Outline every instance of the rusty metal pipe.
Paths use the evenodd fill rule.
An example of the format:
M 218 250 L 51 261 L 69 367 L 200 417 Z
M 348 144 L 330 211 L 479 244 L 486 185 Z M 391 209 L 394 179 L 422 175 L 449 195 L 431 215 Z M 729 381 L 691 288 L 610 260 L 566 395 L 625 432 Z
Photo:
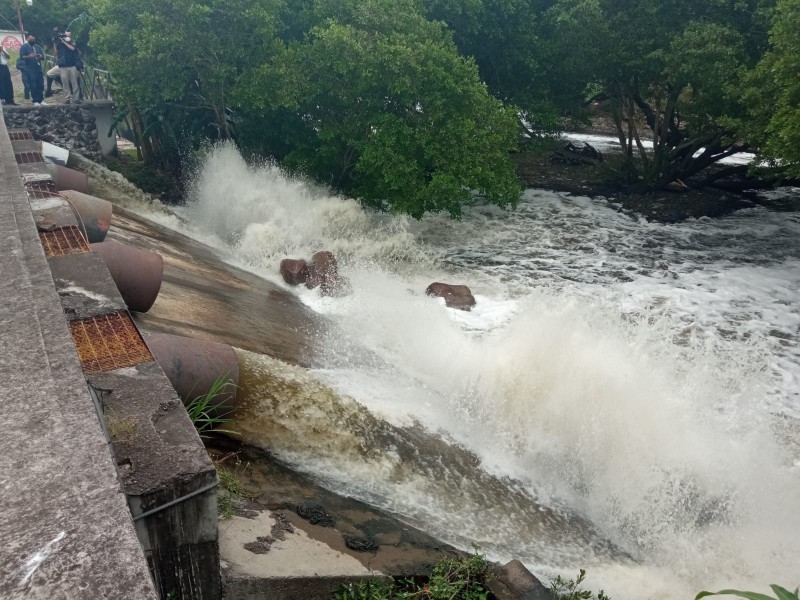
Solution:
M 60 193 L 69 203 L 73 210 L 78 216 L 80 221 L 84 226 L 89 243 L 98 243 L 104 241 L 110 227 L 113 209 L 113 204 L 103 199 L 73 190 L 67 190 Z
M 160 333 L 145 334 L 144 339 L 156 360 L 162 368 L 178 394 L 185 403 L 207 393 L 218 377 L 230 379 L 236 387 L 239 381 L 239 367 L 238 358 L 232 347 L 225 344 Z M 235 396 L 235 388 L 228 387 L 217 399 L 225 402 L 225 408 L 232 406 Z
M 89 189 L 89 179 L 87 174 L 70 168 L 55 164 L 48 164 L 47 168 L 53 178 L 57 191 L 74 190 L 83 193 L 88 193 Z
M 102 257 L 124 301 L 129 309 L 139 312 L 147 312 L 152 306 L 158 296 L 163 278 L 163 258 L 158 254 L 114 241 L 106 241 L 101 243 L 90 244 L 91 251 L 96 252 Z

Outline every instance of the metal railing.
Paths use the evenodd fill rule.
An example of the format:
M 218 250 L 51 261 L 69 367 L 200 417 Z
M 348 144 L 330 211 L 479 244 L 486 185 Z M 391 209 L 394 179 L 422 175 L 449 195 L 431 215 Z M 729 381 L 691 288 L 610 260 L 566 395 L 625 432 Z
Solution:
M 90 100 L 112 100 L 110 92 L 112 85 L 111 72 L 86 65 L 79 77 L 79 84 L 81 88 L 83 98 Z

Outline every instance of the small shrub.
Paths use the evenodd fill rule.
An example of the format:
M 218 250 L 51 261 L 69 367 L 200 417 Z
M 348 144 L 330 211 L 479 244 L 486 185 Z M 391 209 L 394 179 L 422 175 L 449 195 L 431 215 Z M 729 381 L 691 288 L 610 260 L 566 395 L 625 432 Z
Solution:
M 486 586 L 491 576 L 488 563 L 482 555 L 476 554 L 469 557 L 456 559 L 446 558 L 440 561 L 434 568 L 430 577 L 426 582 L 422 583 L 410 579 L 396 580 L 392 578 L 383 579 L 363 580 L 355 583 L 343 585 L 335 591 L 335 600 L 487 600 L 493 597 Z
M 574 579 L 565 580 L 558 576 L 551 581 L 550 592 L 554 599 L 559 600 L 591 600 L 595 598 L 593 592 L 586 590 L 580 590 L 580 584 L 585 580 L 586 572 L 584 569 L 580 569 L 578 577 Z M 596 596 L 596 600 L 611 600 L 602 589 Z

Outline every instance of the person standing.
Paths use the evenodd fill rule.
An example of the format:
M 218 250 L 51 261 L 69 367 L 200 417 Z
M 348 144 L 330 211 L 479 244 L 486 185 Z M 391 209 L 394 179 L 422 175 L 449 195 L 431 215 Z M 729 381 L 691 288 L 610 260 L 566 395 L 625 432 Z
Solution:
M 27 36 L 27 42 L 20 47 L 20 58 L 23 62 L 24 66 L 22 73 L 25 82 L 31 94 L 31 98 L 35 106 L 41 105 L 43 101 L 44 83 L 44 78 L 41 66 L 44 56 L 43 50 L 36 42 L 36 37 L 34 33 L 29 32 Z
M 10 60 L 10 56 L 4 48 L 0 47 L 0 101 L 6 105 L 15 105 L 14 96 L 13 85 L 8 65 L 8 61 Z
M 78 71 L 77 67 L 78 61 L 78 49 L 73 43 L 70 31 L 67 31 L 62 35 L 57 36 L 54 43 L 56 47 L 57 55 L 56 60 L 63 89 L 67 94 L 64 100 L 68 101 L 78 98 L 79 94 Z

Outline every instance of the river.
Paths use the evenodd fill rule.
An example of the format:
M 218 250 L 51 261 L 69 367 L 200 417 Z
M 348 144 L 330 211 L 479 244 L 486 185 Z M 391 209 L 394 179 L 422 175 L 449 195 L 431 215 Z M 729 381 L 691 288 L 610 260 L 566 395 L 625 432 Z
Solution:
M 255 354 L 240 352 L 249 389 L 238 427 L 247 441 L 266 448 L 335 491 L 363 498 L 465 549 L 475 542 L 494 560 L 522 559 L 541 578 L 588 569 L 588 587 L 606 590 L 615 600 L 694 597 L 699 590 L 735 587 L 764 591 L 770 582 L 795 587 L 800 565 L 800 306 L 800 213 L 751 209 L 723 217 L 662 226 L 627 216 L 606 200 L 529 189 L 514 212 L 476 204 L 457 222 L 436 214 L 419 221 L 362 211 L 358 204 L 290 178 L 270 164 L 248 166 L 231 146 L 214 150 L 195 179 L 189 203 L 176 211 L 192 226 L 154 213 L 151 217 L 214 246 L 223 259 L 283 286 L 276 269 L 282 257 L 307 258 L 320 248 L 334 252 L 354 291 L 345 298 L 322 298 L 317 290 L 294 289 L 303 302 L 335 324 L 317 340 L 317 360 L 308 370 Z M 454 311 L 423 293 L 436 280 L 470 285 L 478 302 L 471 312 Z

